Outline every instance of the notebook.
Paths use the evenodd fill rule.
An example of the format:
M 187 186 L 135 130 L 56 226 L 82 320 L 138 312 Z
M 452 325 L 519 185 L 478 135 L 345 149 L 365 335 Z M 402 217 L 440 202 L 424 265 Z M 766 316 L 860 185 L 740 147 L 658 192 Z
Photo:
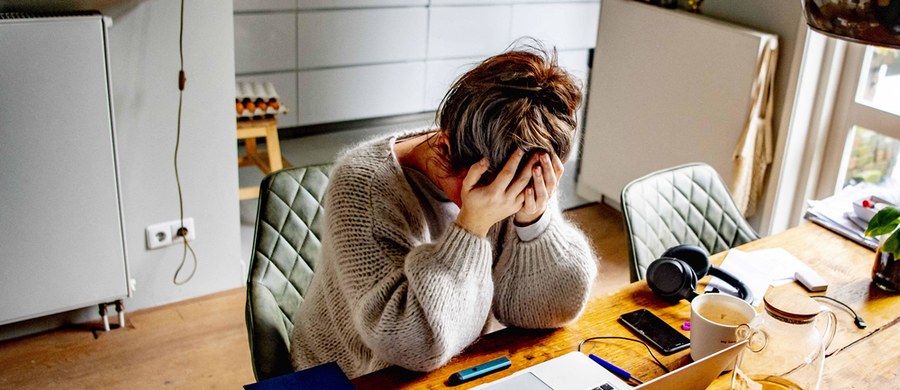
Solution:
M 704 390 L 724 371 L 732 369 L 733 363 L 747 341 L 743 341 L 721 351 L 649 381 L 637 387 L 633 387 L 580 352 L 572 352 L 517 372 L 508 377 L 478 386 L 473 389 L 484 390 L 646 390 L 667 390 L 671 389 L 690 390 Z

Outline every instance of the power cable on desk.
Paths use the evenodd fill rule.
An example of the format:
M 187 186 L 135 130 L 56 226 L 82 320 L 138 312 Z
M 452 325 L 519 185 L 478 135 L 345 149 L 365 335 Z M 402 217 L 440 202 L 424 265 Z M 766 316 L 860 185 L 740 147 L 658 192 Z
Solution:
M 848 305 L 834 298 L 828 296 L 822 295 L 812 296 L 812 298 L 817 299 L 826 299 L 834 302 L 845 308 L 855 317 L 854 322 L 859 329 L 863 329 L 867 327 L 867 325 L 863 319 Z
M 186 82 L 184 67 L 183 44 L 184 18 L 184 0 L 180 1 L 179 47 L 180 65 L 178 85 L 179 93 L 177 121 L 176 140 L 174 155 L 174 165 L 175 175 L 178 192 L 179 207 L 181 226 L 176 232 L 176 236 L 182 237 L 184 247 L 182 260 L 173 277 L 173 283 L 180 286 L 185 284 L 191 280 L 197 269 L 198 263 L 196 255 L 193 249 L 188 242 L 188 232 L 184 225 L 184 212 L 183 197 L 178 166 L 178 152 L 180 144 L 183 93 Z M 188 250 L 190 251 L 193 261 L 193 267 L 191 272 L 185 280 L 178 282 L 178 276 L 186 262 Z
M 626 337 L 612 336 L 599 336 L 597 337 L 593 337 L 583 340 L 578 346 L 578 352 L 581 352 L 582 347 L 586 342 L 590 341 L 606 339 L 614 339 L 625 340 L 639 343 L 643 345 L 647 350 L 650 355 L 658 366 L 662 368 L 667 374 L 670 370 L 655 356 L 650 348 L 647 344 L 642 341 L 635 339 Z

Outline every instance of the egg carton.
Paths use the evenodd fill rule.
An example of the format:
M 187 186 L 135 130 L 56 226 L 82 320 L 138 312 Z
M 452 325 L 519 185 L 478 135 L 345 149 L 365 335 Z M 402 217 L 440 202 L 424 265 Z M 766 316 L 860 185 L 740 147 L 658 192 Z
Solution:
M 238 120 L 269 118 L 273 117 L 278 114 L 286 114 L 289 110 L 279 101 L 279 96 L 271 82 L 237 82 L 235 86 L 236 104 L 236 115 Z

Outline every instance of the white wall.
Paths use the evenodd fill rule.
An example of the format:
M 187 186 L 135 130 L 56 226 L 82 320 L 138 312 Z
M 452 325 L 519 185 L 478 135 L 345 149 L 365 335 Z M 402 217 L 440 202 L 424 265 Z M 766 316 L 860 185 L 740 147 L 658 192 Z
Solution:
M 179 0 L 169 0 L 73 2 L 52 0 L 28 2 L 0 0 L 1 11 L 99 9 L 114 20 L 109 32 L 111 68 L 125 226 L 125 236 L 130 275 L 136 282 L 134 296 L 125 301 L 127 311 L 156 306 L 241 286 L 244 282 L 241 265 L 234 106 L 234 43 L 232 2 L 211 0 L 194 0 L 185 2 L 184 58 L 187 81 L 184 97 L 179 165 L 184 199 L 185 217 L 194 217 L 196 240 L 192 243 L 199 262 L 196 276 L 184 286 L 175 286 L 171 281 L 182 257 L 182 246 L 172 246 L 150 251 L 145 248 L 144 230 L 147 225 L 179 219 L 179 206 L 173 165 L 178 97 L 177 81 L 179 65 L 178 40 Z M 23 328 L 38 330 L 73 319 L 97 318 L 95 307 L 31 321 L 1 328 L 0 335 L 28 333 Z
M 175 0 L 142 1 L 116 15 L 110 33 L 110 53 L 122 183 L 126 240 L 130 272 L 138 287 L 126 306 L 131 310 L 168 303 L 240 286 L 243 281 L 240 251 L 234 106 L 234 49 L 232 3 L 213 0 L 185 2 L 184 59 L 187 82 L 184 94 L 179 169 L 184 199 L 185 217 L 194 217 L 197 239 L 192 244 L 199 261 L 196 276 L 184 286 L 175 286 L 171 279 L 182 258 L 183 248 L 177 245 L 154 250 L 145 249 L 144 228 L 151 224 L 179 219 L 179 209 L 173 164 L 178 96 L 177 82 L 179 65 L 178 44 L 179 1 Z
M 803 18 L 800 1 L 770 0 L 716 0 L 702 3 L 702 12 L 707 16 L 742 25 L 765 32 L 777 34 L 779 38 L 779 48 L 778 69 L 776 73 L 776 91 L 774 103 L 773 130 L 776 141 L 775 158 L 767 177 L 767 191 L 757 215 L 751 218 L 751 223 L 763 234 L 768 233 L 770 215 L 775 193 L 771 190 L 776 186 L 775 179 L 778 175 L 771 170 L 781 167 L 780 156 L 787 138 L 789 119 L 794 104 L 793 99 L 798 78 L 799 63 L 805 36 L 798 36 Z M 782 185 L 794 185 L 791 183 L 782 183 Z

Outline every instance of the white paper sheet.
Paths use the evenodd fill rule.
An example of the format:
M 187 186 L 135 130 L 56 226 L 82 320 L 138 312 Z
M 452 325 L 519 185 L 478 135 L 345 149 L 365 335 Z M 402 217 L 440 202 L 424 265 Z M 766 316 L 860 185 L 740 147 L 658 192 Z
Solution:
M 753 306 L 758 306 L 769 286 L 777 286 L 795 281 L 795 272 L 802 271 L 815 272 L 787 251 L 781 248 L 772 248 L 749 252 L 733 249 L 729 251 L 720 268 L 732 274 L 745 283 L 754 296 Z M 737 290 L 718 278 L 713 277 L 705 291 L 710 292 L 714 287 L 722 292 L 737 295 Z

